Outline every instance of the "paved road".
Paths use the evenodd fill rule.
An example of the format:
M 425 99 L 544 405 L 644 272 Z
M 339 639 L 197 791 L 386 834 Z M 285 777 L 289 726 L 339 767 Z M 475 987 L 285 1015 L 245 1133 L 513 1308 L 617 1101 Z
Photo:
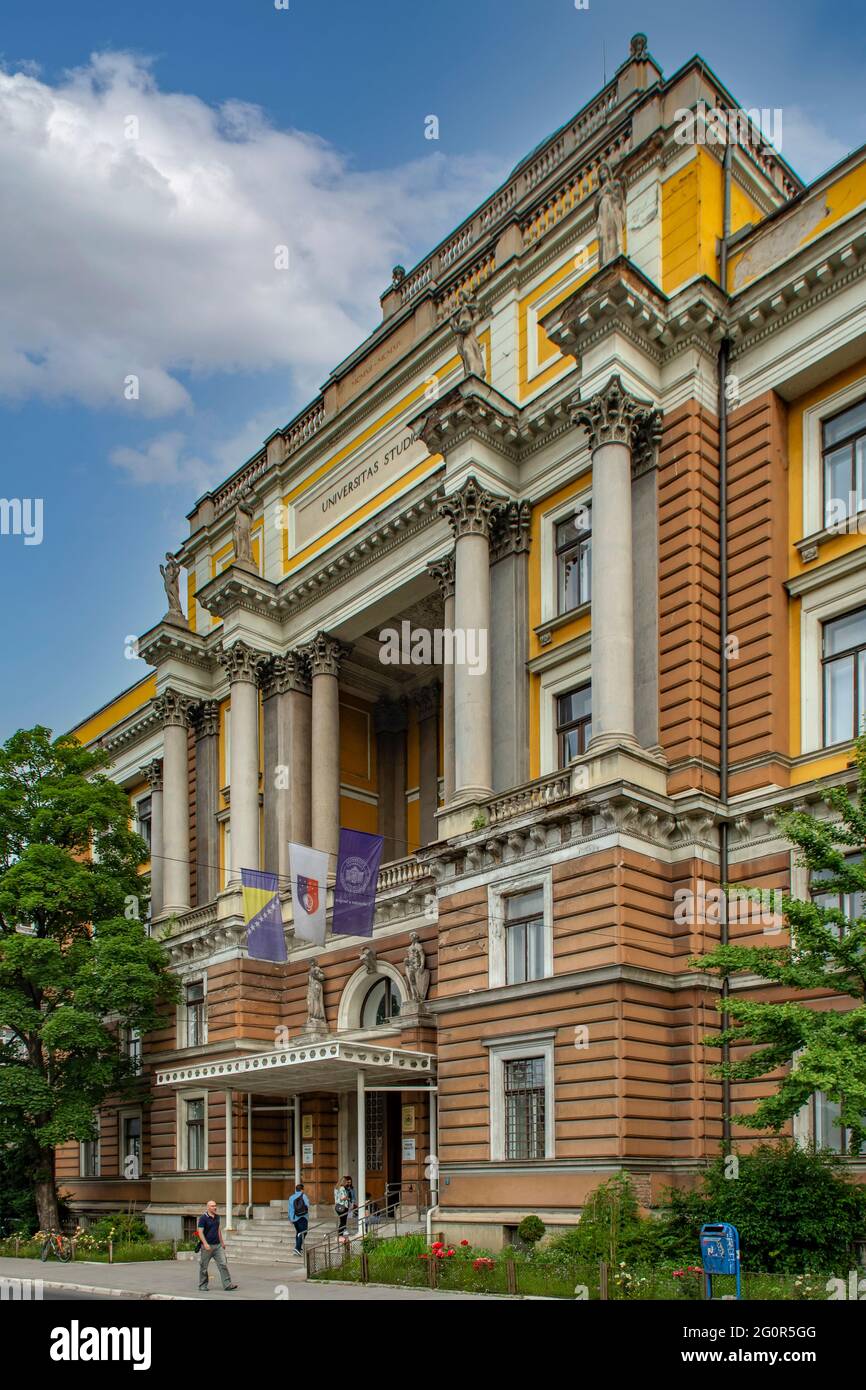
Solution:
M 198 1263 L 191 1261 L 142 1262 L 111 1265 L 78 1261 L 68 1265 L 12 1258 L 0 1260 L 0 1279 L 42 1279 L 45 1284 L 60 1286 L 59 1291 L 44 1288 L 44 1297 L 55 1296 L 70 1300 L 80 1296 L 102 1299 L 119 1298 L 221 1301 L 406 1301 L 483 1299 L 484 1295 L 476 1295 L 367 1285 L 306 1282 L 302 1265 L 243 1265 L 233 1260 L 230 1267 L 238 1289 L 225 1293 L 212 1277 L 209 1292 L 199 1292 L 197 1288 Z

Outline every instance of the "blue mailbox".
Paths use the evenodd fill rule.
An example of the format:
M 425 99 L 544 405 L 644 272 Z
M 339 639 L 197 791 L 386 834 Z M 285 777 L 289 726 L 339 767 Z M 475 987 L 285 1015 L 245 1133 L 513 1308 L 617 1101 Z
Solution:
M 736 1282 L 736 1298 L 740 1299 L 741 1293 L 740 1252 L 739 1235 L 736 1227 L 729 1223 L 709 1223 L 702 1226 L 700 1234 L 700 1242 L 702 1263 L 706 1281 L 706 1298 L 712 1298 L 712 1275 L 734 1275 Z

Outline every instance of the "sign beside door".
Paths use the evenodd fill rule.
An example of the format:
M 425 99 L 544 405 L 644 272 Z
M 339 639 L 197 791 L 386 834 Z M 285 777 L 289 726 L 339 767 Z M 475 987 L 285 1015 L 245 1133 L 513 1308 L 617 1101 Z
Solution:
M 404 1134 L 414 1132 L 415 1128 L 415 1105 L 402 1105 L 402 1130 Z
M 314 1161 L 314 1147 L 313 1143 L 302 1143 L 302 1164 L 306 1166 L 308 1165 L 312 1165 Z

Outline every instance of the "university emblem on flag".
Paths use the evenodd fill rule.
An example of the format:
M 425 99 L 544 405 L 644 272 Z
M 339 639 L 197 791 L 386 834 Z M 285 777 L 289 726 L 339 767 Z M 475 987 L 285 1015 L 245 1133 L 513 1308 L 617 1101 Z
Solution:
M 297 893 L 299 901 L 307 914 L 312 914 L 317 911 L 319 904 L 319 884 L 317 880 L 297 875 Z

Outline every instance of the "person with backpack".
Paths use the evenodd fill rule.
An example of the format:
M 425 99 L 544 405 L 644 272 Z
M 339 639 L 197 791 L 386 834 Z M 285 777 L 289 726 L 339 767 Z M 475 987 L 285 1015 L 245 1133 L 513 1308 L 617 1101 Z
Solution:
M 304 1183 L 298 1183 L 288 1203 L 288 1216 L 295 1229 L 295 1249 L 294 1254 L 300 1258 L 303 1254 L 303 1245 L 308 1229 L 309 1204 L 304 1191 Z
M 334 1207 L 338 1220 L 338 1237 L 341 1242 L 347 1240 L 346 1229 L 348 1217 L 352 1209 L 356 1207 L 354 1190 L 351 1176 L 346 1175 L 334 1190 Z

